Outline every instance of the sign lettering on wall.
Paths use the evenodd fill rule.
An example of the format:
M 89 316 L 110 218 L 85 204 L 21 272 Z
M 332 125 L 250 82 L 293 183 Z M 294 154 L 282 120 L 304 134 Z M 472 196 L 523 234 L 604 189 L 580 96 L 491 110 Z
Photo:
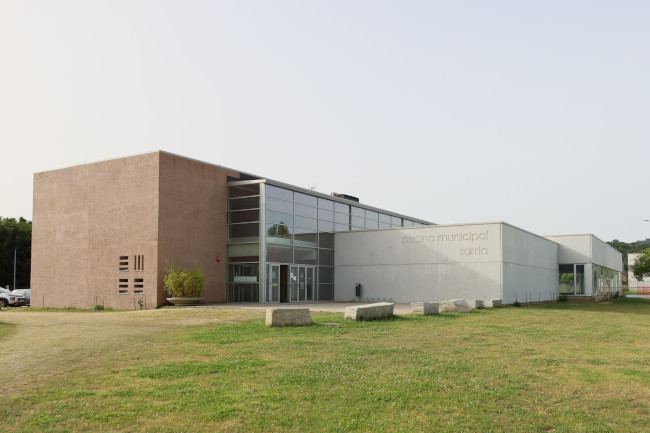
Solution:
M 452 234 L 438 234 L 407 236 L 402 236 L 402 247 L 414 244 L 439 244 L 455 242 L 461 242 L 465 243 L 469 242 L 471 246 L 457 249 L 460 256 L 467 256 L 488 255 L 488 248 L 483 245 L 481 241 L 488 241 L 489 237 L 489 230 L 479 232 L 465 231 Z

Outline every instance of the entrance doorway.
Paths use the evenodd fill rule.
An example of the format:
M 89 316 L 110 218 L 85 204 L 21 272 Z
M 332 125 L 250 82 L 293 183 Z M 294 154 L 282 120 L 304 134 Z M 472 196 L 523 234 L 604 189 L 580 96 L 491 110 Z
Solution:
M 304 302 L 316 300 L 315 286 L 316 274 L 316 267 L 312 266 L 279 264 L 268 264 L 267 292 L 266 300 L 271 303 L 294 302 Z

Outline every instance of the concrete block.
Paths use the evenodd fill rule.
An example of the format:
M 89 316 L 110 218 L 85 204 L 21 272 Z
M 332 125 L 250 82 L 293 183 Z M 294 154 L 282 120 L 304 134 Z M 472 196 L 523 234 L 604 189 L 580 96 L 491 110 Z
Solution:
M 301 325 L 309 325 L 311 322 L 310 310 L 305 308 L 301 309 L 281 308 L 268 308 L 266 311 L 266 326 L 278 326 Z
M 350 320 L 357 320 L 355 321 L 369 320 L 385 318 L 393 316 L 394 308 L 395 303 L 381 302 L 378 303 L 346 307 L 344 318 Z
M 476 301 L 472 301 L 462 298 L 448 301 L 444 301 L 440 303 L 440 312 L 459 312 L 464 313 L 471 312 Z
M 439 314 L 439 304 L 430 302 L 416 302 L 411 304 L 411 312 L 415 314 L 430 315 L 435 315 Z
M 495 300 L 485 300 L 484 302 L 484 306 L 485 308 L 489 308 L 502 307 L 502 300 L 498 299 L 493 299 Z

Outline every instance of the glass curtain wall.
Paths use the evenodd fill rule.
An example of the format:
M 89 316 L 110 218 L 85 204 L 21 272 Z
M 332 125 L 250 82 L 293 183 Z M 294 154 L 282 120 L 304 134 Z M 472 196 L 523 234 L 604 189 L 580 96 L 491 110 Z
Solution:
M 592 282 L 593 286 L 592 296 L 611 295 L 621 290 L 621 280 L 619 272 L 605 267 L 593 264 L 593 278 Z
M 307 265 L 317 267 L 317 284 L 312 299 L 327 300 L 334 300 L 334 232 L 372 229 L 422 226 L 418 222 L 321 197 L 272 185 L 265 184 L 265 231 L 266 263 Z M 300 281 L 300 272 L 298 268 L 298 281 Z
M 228 302 L 259 302 L 259 295 L 260 289 L 259 285 L 260 239 L 259 227 L 260 215 L 260 195 L 259 184 L 228 186 L 227 221 L 227 253 L 228 261 L 226 298 Z

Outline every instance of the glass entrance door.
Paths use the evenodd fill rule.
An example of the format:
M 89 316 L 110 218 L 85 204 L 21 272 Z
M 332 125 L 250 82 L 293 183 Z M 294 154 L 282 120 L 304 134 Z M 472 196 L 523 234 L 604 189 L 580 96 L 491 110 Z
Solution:
M 312 301 L 316 299 L 315 287 L 316 273 L 316 269 L 314 266 L 292 265 L 268 264 L 267 285 L 267 291 L 266 302 L 274 303 L 285 302 L 301 302 Z M 287 282 L 288 282 L 289 293 L 287 298 L 286 290 Z M 284 294 L 282 294 L 282 287 L 284 287 Z M 289 271 L 287 276 L 287 267 Z
M 299 302 L 314 301 L 314 295 L 315 267 L 307 266 L 295 265 L 291 266 L 290 279 L 290 302 Z

